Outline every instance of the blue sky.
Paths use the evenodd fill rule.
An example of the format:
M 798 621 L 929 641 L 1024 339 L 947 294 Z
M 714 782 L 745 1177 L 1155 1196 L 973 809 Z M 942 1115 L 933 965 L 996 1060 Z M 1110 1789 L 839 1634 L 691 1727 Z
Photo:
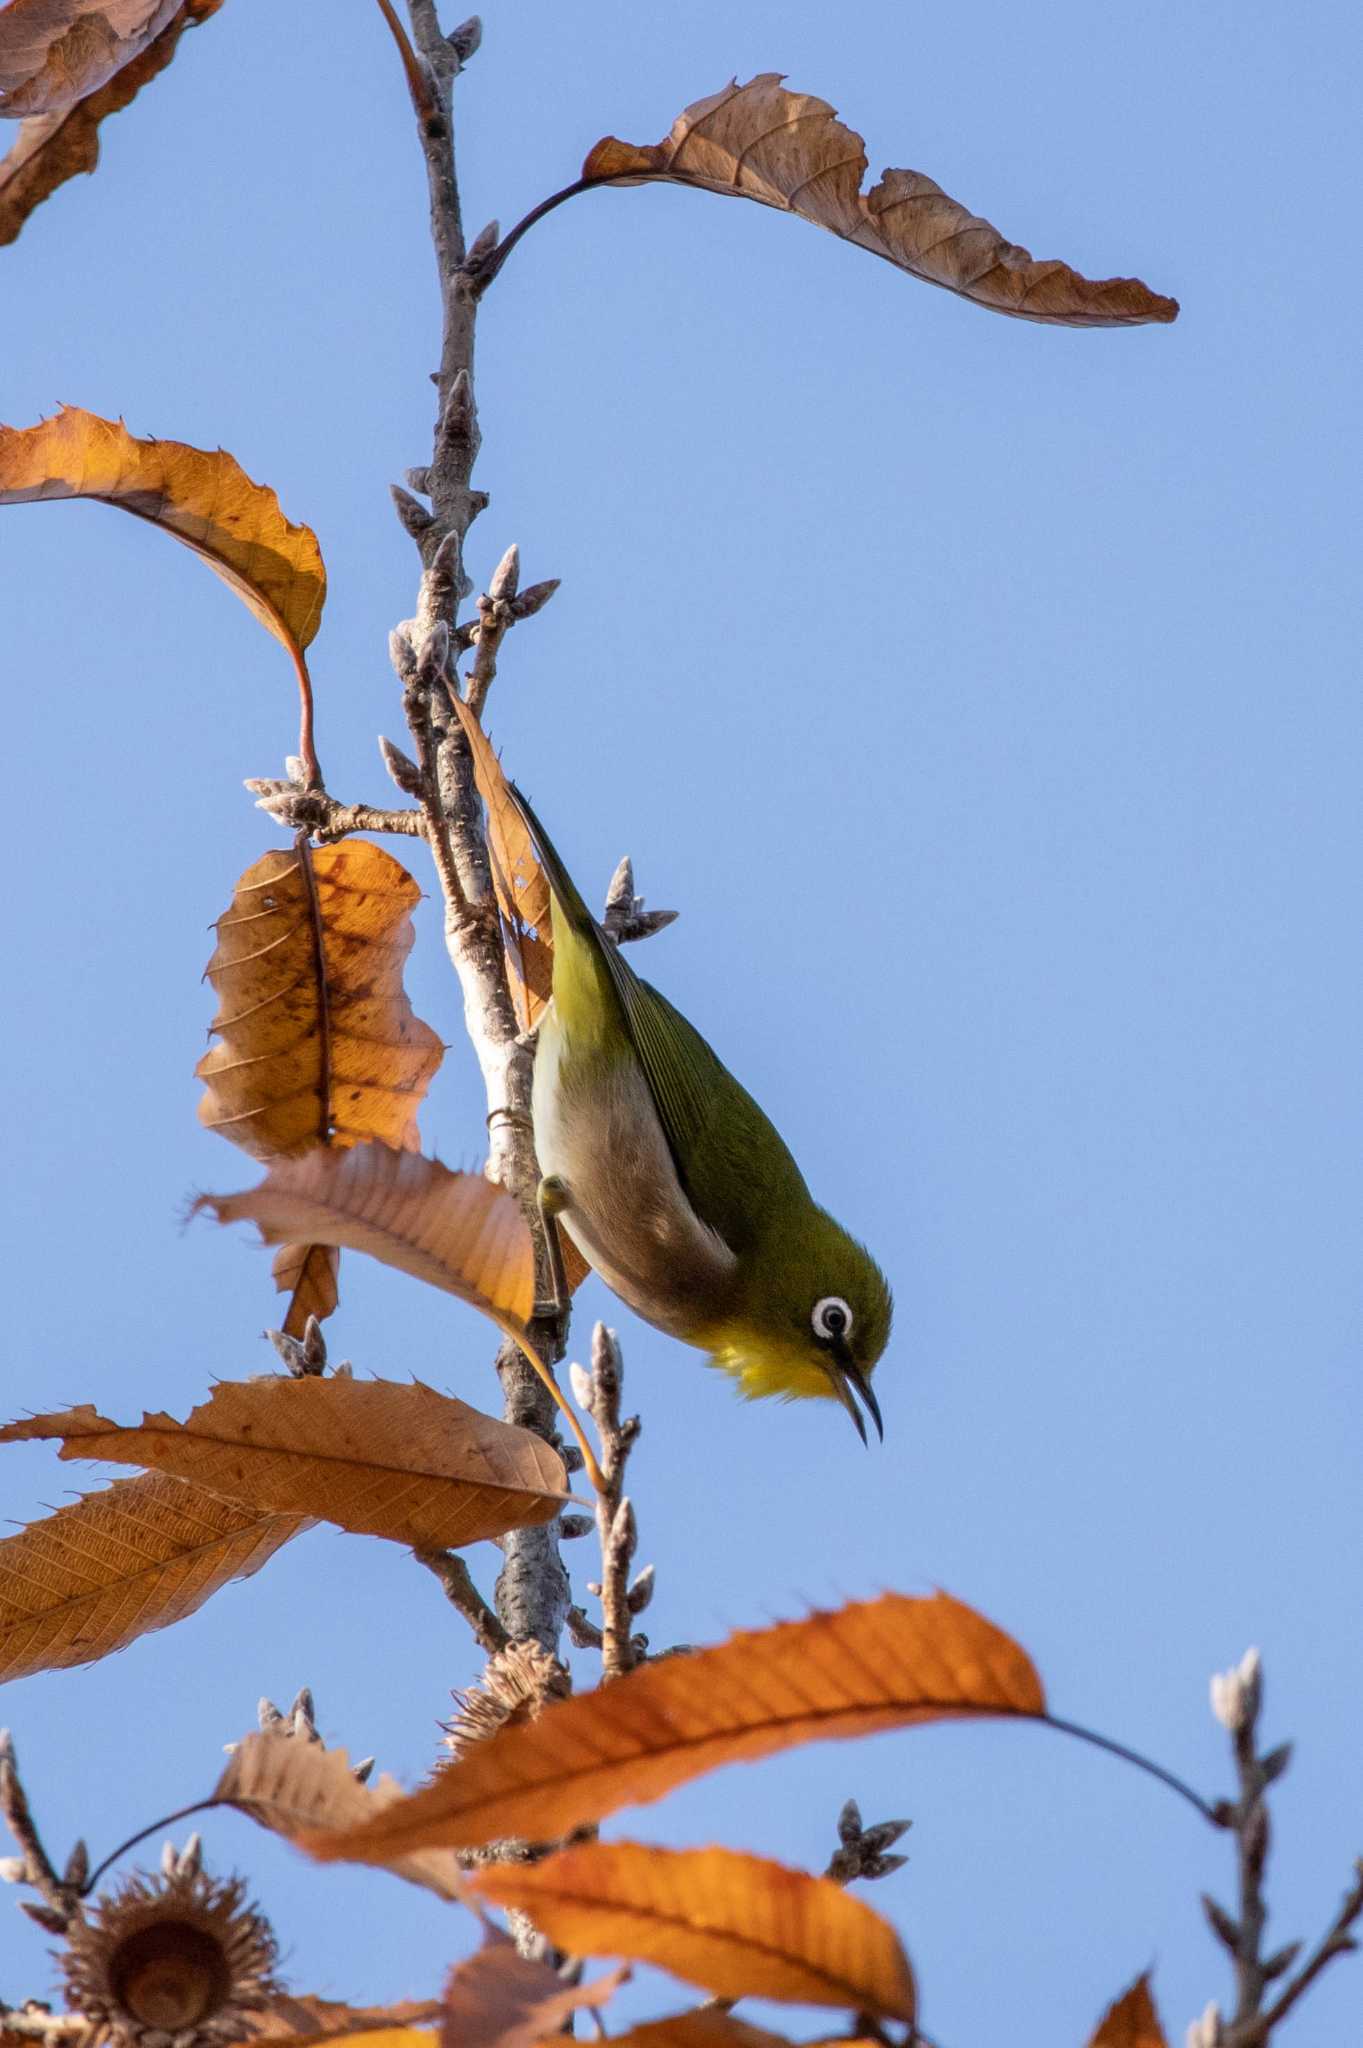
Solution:
M 468 225 L 519 218 L 606 132 L 653 141 L 685 102 L 762 68 L 829 97 L 884 163 L 918 167 L 1033 250 L 1180 297 L 1174 328 L 1084 334 L 999 320 L 763 209 L 665 189 L 591 194 L 534 230 L 488 298 L 479 335 L 486 513 L 471 542 L 478 577 L 517 539 L 528 579 L 562 577 L 558 598 L 507 643 L 488 723 L 590 892 L 628 849 L 649 899 L 683 913 L 638 959 L 773 1114 L 822 1200 L 871 1243 L 895 1282 L 899 1324 L 878 1379 L 888 1441 L 867 1454 L 833 1407 L 739 1406 L 722 1379 L 588 1287 L 573 1350 L 599 1313 L 618 1325 L 644 1434 L 632 1476 L 660 1646 L 851 1597 L 944 1585 L 1009 1627 L 1035 1655 L 1057 1710 L 1146 1748 L 1210 1793 L 1230 1789 L 1206 1678 L 1258 1642 L 1268 1666 L 1268 1733 L 1298 1745 L 1276 1802 L 1271 1931 L 1282 1940 L 1322 1929 L 1363 1845 L 1358 1418 L 1360 1089 L 1357 278 L 1348 237 L 1359 167 L 1354 10 L 1152 4 L 844 8 L 695 5 L 490 8 L 458 112 Z M 293 686 L 281 652 L 188 553 L 97 507 L 41 507 L 0 520 L 12 875 L 6 892 L 7 1408 L 189 1409 L 214 1379 L 268 1370 L 269 1266 L 242 1234 L 181 1225 L 187 1195 L 246 1185 L 255 1169 L 194 1122 L 212 920 L 274 832 L 239 788 L 292 747 Z M 64 400 L 234 454 L 320 534 L 333 588 L 315 654 L 320 750 L 338 796 L 387 800 L 373 736 L 402 733 L 385 636 L 412 609 L 414 560 L 385 488 L 428 451 L 436 319 L 420 159 L 377 9 L 229 0 L 137 107 L 108 126 L 99 176 L 67 187 L 0 256 L 0 418 L 25 425 Z M 1045 1731 L 970 1726 L 826 1747 L 711 1779 L 610 1826 L 615 1836 L 740 1846 L 821 1868 L 842 1799 L 913 1819 L 908 1869 L 866 1896 L 902 1928 L 939 2041 L 1082 2042 L 1104 2003 L 1149 1963 L 1172 2039 L 1227 1981 L 1196 1896 L 1230 1891 L 1230 1850 L 1160 1788 Z M 83 1829 L 97 1851 L 209 1785 L 259 1695 L 314 1685 L 326 1735 L 415 1778 L 477 1654 L 433 1583 L 396 1548 L 318 1530 L 188 1622 L 92 1669 L 17 1683 L 0 1703 L 55 1845 Z M 462 1917 L 373 1873 L 311 1872 L 241 1819 L 207 1831 L 215 1864 L 249 1871 L 283 1935 L 296 1985 L 358 2000 L 427 1993 L 469 1934 Z M 469 1311 L 351 1259 L 332 1349 L 362 1370 L 490 1398 L 489 1335 Z M 452 1048 L 422 1120 L 428 1150 L 472 1164 L 482 1143 L 482 1097 L 429 903 L 408 987 Z M 5 1514 L 22 1522 L 87 1477 L 30 1445 L 4 1450 Z M 1342 1962 L 1291 2024 L 1304 2048 L 1358 2030 L 1363 1970 Z M 0 1997 L 42 1988 L 48 1939 L 5 1909 Z M 621 2009 L 664 2010 L 656 1981 Z

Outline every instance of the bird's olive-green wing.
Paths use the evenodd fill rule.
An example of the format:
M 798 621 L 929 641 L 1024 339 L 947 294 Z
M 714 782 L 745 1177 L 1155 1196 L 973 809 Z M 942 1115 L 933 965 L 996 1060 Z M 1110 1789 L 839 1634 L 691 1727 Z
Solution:
M 615 945 L 598 930 L 599 951 L 620 1002 L 626 1028 L 646 1077 L 680 1181 L 697 1214 L 738 1253 L 762 1232 L 770 1199 L 784 1193 L 809 1197 L 795 1161 L 774 1127 L 693 1026 L 659 993 L 634 973 Z

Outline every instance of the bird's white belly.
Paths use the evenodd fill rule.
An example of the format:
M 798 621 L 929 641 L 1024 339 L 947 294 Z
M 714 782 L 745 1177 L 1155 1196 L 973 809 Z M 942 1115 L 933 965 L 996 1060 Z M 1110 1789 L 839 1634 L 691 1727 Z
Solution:
M 575 1057 L 551 1006 L 539 1023 L 532 1100 L 537 1155 L 542 1175 L 558 1177 L 568 1192 L 561 1219 L 583 1254 L 616 1293 L 648 1321 L 684 1339 L 720 1317 L 731 1293 L 736 1260 L 721 1238 L 696 1216 L 679 1182 L 646 1079 L 638 1063 L 627 1057 L 611 1063 Z

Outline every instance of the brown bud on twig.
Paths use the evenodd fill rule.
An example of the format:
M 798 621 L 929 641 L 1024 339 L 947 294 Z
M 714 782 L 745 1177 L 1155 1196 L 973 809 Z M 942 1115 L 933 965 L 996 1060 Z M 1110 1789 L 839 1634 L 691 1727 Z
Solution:
M 1201 1901 L 1207 1920 L 1218 1940 L 1233 1954 L 1237 1951 L 1241 1937 L 1241 1929 L 1239 1924 L 1210 1894 L 1202 1893 Z
M 1270 1784 L 1283 1774 L 1291 1761 L 1293 1745 L 1286 1741 L 1260 1759 L 1260 1772 L 1264 1785 Z
M 413 467 L 405 472 L 406 483 L 413 492 L 423 496 L 429 496 L 430 480 L 430 471 L 428 467 Z
M 394 742 L 381 735 L 378 741 L 380 753 L 390 777 L 399 789 L 418 800 L 423 798 L 425 791 L 424 777 L 418 767 Z
M 582 1514 L 569 1514 L 559 1517 L 558 1528 L 559 1540 L 568 1541 L 580 1539 L 591 1533 L 596 1527 L 594 1517 Z
M 1294 1941 L 1277 1951 L 1262 1963 L 1261 1970 L 1265 1982 L 1270 1982 L 1282 1975 L 1292 1966 L 1304 1946 L 1301 1941 Z
M 352 1775 L 355 1780 L 362 1785 L 366 1783 L 370 1777 L 376 1764 L 376 1757 L 371 1756 L 360 1761 L 352 1767 Z
M 446 41 L 459 63 L 463 65 L 478 51 L 482 38 L 482 23 L 480 17 L 473 15 L 446 36 Z
M 515 596 L 519 586 L 520 564 L 519 545 L 514 542 L 508 546 L 494 571 L 489 583 L 488 594 L 493 601 L 509 599 Z
M 412 539 L 420 540 L 435 523 L 435 515 L 402 486 L 394 484 L 389 487 L 397 515 Z
M 519 621 L 534 615 L 546 605 L 561 585 L 561 578 L 550 578 L 532 584 L 513 598 L 510 607 L 513 620 Z
M 78 1838 L 69 1855 L 62 1879 L 63 1885 L 78 1893 L 83 1889 L 90 1872 L 90 1858 L 87 1845 L 84 1840 Z
M 655 1568 L 653 1564 L 647 1564 L 637 1575 L 629 1589 L 627 1597 L 627 1603 L 630 1614 L 636 1616 L 642 1613 L 650 1604 L 655 1588 Z
M 31 1901 L 21 1900 L 19 1904 L 22 1911 L 39 1926 L 49 1933 L 60 1936 L 66 1934 L 70 1923 L 70 1915 L 56 1908 Z
M 262 1696 L 258 1702 L 257 1711 L 258 1726 L 261 1732 L 266 1733 L 275 1732 L 284 1733 L 285 1717 L 268 1697 Z
M 500 225 L 498 219 L 493 219 L 480 231 L 468 248 L 464 268 L 475 275 L 482 265 L 494 253 L 500 238 Z

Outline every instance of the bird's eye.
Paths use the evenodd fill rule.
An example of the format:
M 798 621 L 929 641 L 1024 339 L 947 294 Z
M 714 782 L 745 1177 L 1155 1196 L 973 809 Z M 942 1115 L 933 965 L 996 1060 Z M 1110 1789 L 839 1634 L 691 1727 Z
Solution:
M 830 1296 L 822 1298 L 815 1304 L 811 1314 L 811 1324 L 817 1338 L 832 1342 L 845 1337 L 850 1333 L 853 1322 L 852 1310 L 843 1298 Z

